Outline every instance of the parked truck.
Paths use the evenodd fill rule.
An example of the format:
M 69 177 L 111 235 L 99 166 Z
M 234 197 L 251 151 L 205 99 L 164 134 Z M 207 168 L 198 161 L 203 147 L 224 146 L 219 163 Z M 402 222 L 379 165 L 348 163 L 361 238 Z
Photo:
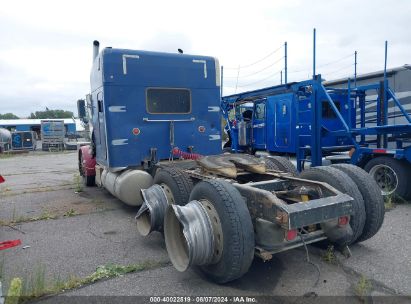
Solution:
M 0 153 L 11 150 L 15 151 L 30 150 L 35 150 L 36 146 L 35 145 L 35 132 L 31 131 L 16 131 L 10 132 L 8 129 L 0 128 Z
M 265 88 L 222 97 L 222 111 L 227 123 L 226 129 L 230 138 L 225 147 L 234 152 L 254 153 L 263 151 L 273 155 L 292 155 L 296 157 L 298 171 L 304 170 L 304 163 L 309 162 L 311 166 L 321 166 L 325 160 L 329 163 L 350 163 L 365 169 L 376 181 L 384 195 L 397 195 L 406 199 L 411 198 L 411 190 L 407 183 L 411 178 L 411 118 L 386 81 L 355 86 L 350 79 L 345 88 L 335 88 L 323 85 L 320 75 L 314 79 Z
M 31 131 L 13 131 L 11 134 L 11 149 L 14 150 L 35 150 L 36 148 L 36 141 L 35 132 Z
M 2 128 L 0 128 L 0 153 L 1 153 L 10 149 L 11 141 L 11 133 L 8 129 Z
M 155 231 L 163 233 L 170 260 L 178 271 L 184 271 L 191 266 L 197 266 L 213 280 L 219 283 L 235 280 L 247 272 L 255 256 L 268 261 L 274 254 L 319 241 L 331 242 L 342 248 L 371 238 L 381 227 L 384 216 L 383 200 L 377 184 L 364 170 L 351 165 L 312 168 L 297 176 L 295 168 L 287 159 L 279 157 L 263 158 L 245 154 L 222 154 L 221 130 L 219 62 L 215 57 L 106 48 L 99 53 L 99 44 L 96 40 L 93 45 L 93 64 L 91 74 L 91 92 L 84 101 L 78 102 L 79 116 L 90 123 L 92 145 L 81 147 L 78 152 L 79 170 L 87 186 L 96 185 L 105 189 L 125 203 L 136 207 L 136 225 L 142 236 Z

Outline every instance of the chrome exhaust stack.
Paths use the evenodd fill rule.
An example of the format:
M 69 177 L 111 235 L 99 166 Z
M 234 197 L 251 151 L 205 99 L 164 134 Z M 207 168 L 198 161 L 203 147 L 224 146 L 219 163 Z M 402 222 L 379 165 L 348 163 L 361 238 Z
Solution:
M 193 265 L 207 265 L 215 263 L 219 260 L 215 253 L 219 252 L 216 248 L 216 246 L 214 228 L 209 215 L 208 210 L 202 202 L 194 200 L 184 206 L 174 205 L 169 205 L 167 209 L 164 221 L 164 233 L 167 251 L 170 259 L 173 265 L 178 271 L 183 272 Z
M 146 236 L 153 231 L 162 231 L 163 229 L 164 218 L 168 204 L 168 201 L 163 189 L 160 185 L 156 184 L 147 189 L 142 189 L 141 191 L 144 201 L 136 216 L 137 226 L 138 231 L 141 235 Z
M 93 42 L 93 63 L 95 59 L 98 56 L 99 52 L 99 41 L 95 40 Z

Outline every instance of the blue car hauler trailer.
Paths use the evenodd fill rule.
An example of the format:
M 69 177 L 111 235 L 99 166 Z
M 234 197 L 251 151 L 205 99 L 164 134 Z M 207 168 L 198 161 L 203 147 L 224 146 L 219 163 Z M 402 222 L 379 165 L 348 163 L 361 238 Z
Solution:
M 139 207 L 136 217 L 138 230 L 143 236 L 155 231 L 163 232 L 169 257 L 177 270 L 184 271 L 191 266 L 197 265 L 214 281 L 222 283 L 237 279 L 247 272 L 255 255 L 267 261 L 276 253 L 326 239 L 342 248 L 371 237 L 380 229 L 384 216 L 384 206 L 380 191 L 368 174 L 354 166 L 340 168 L 320 167 L 308 170 L 298 177 L 292 164 L 285 158 L 266 159 L 244 154 L 221 154 L 222 148 L 220 124 L 220 90 L 218 61 L 212 57 L 106 48 L 99 53 L 99 43 L 94 41 L 91 92 L 84 101 L 78 101 L 79 116 L 90 126 L 92 145 L 79 148 L 79 170 L 86 184 L 103 187 L 126 204 Z M 365 181 L 356 185 L 358 179 Z
M 387 73 L 387 55 L 388 43 L 385 41 L 385 55 L 383 79 L 376 83 L 357 85 L 357 52 L 355 52 L 354 79 L 348 78 L 346 88 L 325 87 L 321 75 L 316 75 L 316 29 L 313 33 L 313 79 L 294 83 L 287 83 L 287 43 L 285 43 L 285 84 L 227 96 L 222 98 L 221 108 L 226 121 L 226 130 L 229 136 L 229 140 L 224 147 L 232 151 L 253 153 L 257 151 L 263 151 L 274 154 L 292 154 L 296 156 L 298 172 L 304 169 L 304 163 L 309 162 L 312 167 L 323 165 L 323 155 L 331 162 L 347 162 L 364 168 L 376 181 L 384 195 L 394 195 L 407 199 L 411 198 L 411 190 L 407 184 L 411 176 L 411 119 L 409 114 L 388 84 Z
M 227 123 L 227 129 L 231 139 L 227 147 L 236 152 L 246 152 L 267 151 L 274 154 L 296 155 L 298 171 L 302 171 L 305 162 L 310 162 L 312 166 L 322 165 L 324 155 L 335 162 L 348 162 L 366 169 L 378 183 L 384 194 L 395 193 L 404 198 L 409 198 L 411 194 L 407 182 L 411 176 L 411 145 L 411 119 L 391 89 L 383 82 L 354 87 L 340 88 L 323 87 L 320 74 L 316 79 L 266 88 L 222 97 L 222 111 Z M 396 117 L 404 116 L 407 123 L 399 124 L 388 124 L 388 102 L 392 102 L 398 110 Z M 365 119 L 373 104 L 376 119 Z M 348 155 L 337 155 L 340 151 L 349 151 Z

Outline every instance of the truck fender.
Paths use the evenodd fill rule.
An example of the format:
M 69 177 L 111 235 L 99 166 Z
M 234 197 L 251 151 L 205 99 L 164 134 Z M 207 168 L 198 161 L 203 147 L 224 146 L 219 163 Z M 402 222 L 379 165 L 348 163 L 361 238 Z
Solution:
M 92 156 L 92 150 L 90 145 L 85 145 L 87 146 L 81 146 L 79 150 L 79 162 L 83 162 L 81 163 L 83 171 L 83 172 L 85 176 L 95 176 L 96 174 L 95 167 L 96 163 L 96 159 Z

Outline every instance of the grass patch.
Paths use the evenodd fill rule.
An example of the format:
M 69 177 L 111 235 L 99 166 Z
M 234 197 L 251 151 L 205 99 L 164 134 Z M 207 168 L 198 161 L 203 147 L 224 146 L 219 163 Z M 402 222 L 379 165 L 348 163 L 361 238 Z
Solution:
M 5 260 L 4 256 L 2 256 L 0 262 L 0 280 L 1 282 L 4 278 L 4 268 Z
M 48 220 L 52 219 L 56 219 L 57 217 L 57 215 L 51 213 L 47 210 L 45 210 L 39 217 L 35 217 L 31 218 L 31 221 Z
M 13 158 L 11 157 L 15 156 L 15 154 L 9 153 L 0 153 L 0 159 L 4 159 Z
M 83 186 L 82 179 L 80 175 L 81 174 L 74 174 L 73 180 L 74 182 L 75 188 L 75 192 L 82 192 L 83 190 Z
M 17 224 L 22 223 L 38 221 L 45 220 L 49 220 L 58 218 L 59 217 L 55 214 L 54 214 L 47 210 L 44 210 L 40 215 L 35 217 L 17 216 L 14 208 L 13 212 L 12 219 L 8 221 L 0 220 L 0 226 L 8 226 Z
M 384 202 L 385 210 L 390 210 L 394 208 L 394 197 L 393 195 L 389 195 L 384 197 Z
M 30 277 L 22 280 L 22 289 L 21 296 L 14 296 L 13 299 L 17 298 L 17 302 L 11 302 L 14 304 L 21 303 L 44 296 L 54 295 L 103 280 L 121 276 L 130 273 L 142 271 L 157 268 L 168 264 L 168 262 L 145 261 L 145 262 L 127 265 L 110 264 L 98 266 L 95 272 L 83 278 L 71 275 L 65 280 L 61 280 L 61 277 L 57 277 L 47 286 L 45 276 L 45 267 L 40 265 L 41 266 L 36 267 Z
M 19 278 L 14 278 L 11 282 L 7 293 L 7 297 L 5 303 L 6 304 L 18 304 L 21 296 L 22 290 L 22 280 Z
M 27 217 L 21 216 L 16 219 L 12 224 L 15 224 L 23 222 L 31 222 L 36 221 L 47 220 L 56 219 L 57 217 L 57 215 L 53 214 L 49 211 L 48 210 L 44 210 L 39 216 L 35 217 Z
M 66 212 L 65 212 L 63 216 L 66 217 L 71 217 L 77 215 L 78 215 L 77 211 L 72 208 L 71 209 Z
M 38 264 L 34 269 L 32 274 L 28 279 L 24 280 L 23 281 L 23 296 L 31 295 L 29 296 L 31 297 L 38 297 L 42 295 L 46 289 L 45 269 L 44 265 Z
M 399 196 L 394 193 L 389 195 L 384 196 L 384 201 L 385 209 L 388 211 L 394 209 L 396 206 L 396 204 L 407 204 L 411 203 L 400 196 Z
M 361 275 L 361 276 L 355 287 L 355 292 L 358 297 L 363 301 L 364 301 L 366 296 L 368 295 L 370 290 L 371 290 L 372 286 L 371 282 L 363 275 Z
M 0 186 L 0 197 L 2 196 L 4 197 L 9 196 L 11 192 L 11 188 L 3 186 Z
M 322 256 L 323 261 L 324 261 L 331 264 L 335 264 L 337 260 L 336 257 L 335 253 L 335 249 L 333 245 L 330 245 Z
M 20 192 L 17 191 L 13 192 L 10 188 L 6 188 L 9 190 L 1 192 L 0 193 L 2 195 L 10 197 L 11 196 L 15 196 L 23 194 L 35 193 L 48 192 L 64 190 L 75 189 L 75 187 L 73 187 L 73 183 L 69 183 L 64 183 L 54 186 L 46 186 L 34 188 L 26 188 L 27 190 L 20 191 Z M 71 187 L 64 188 L 62 188 L 66 186 L 70 186 Z

